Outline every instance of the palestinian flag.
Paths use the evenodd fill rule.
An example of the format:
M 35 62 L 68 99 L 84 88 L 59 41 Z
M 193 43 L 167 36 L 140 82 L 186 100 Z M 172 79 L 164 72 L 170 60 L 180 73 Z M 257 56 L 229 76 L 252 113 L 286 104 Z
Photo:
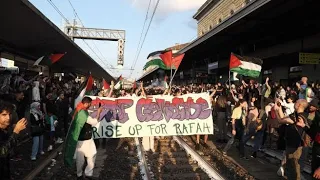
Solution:
M 171 50 L 169 51 L 167 51 L 161 54 L 160 56 L 165 65 L 168 69 L 178 69 L 184 57 L 184 54 L 180 54 L 180 55 L 174 57 Z
M 118 81 L 115 85 L 114 89 L 115 88 L 116 89 L 120 89 L 121 90 L 122 89 L 123 81 L 122 75 L 120 75 L 120 76 L 117 81 Z
M 43 56 L 36 60 L 34 64 L 33 65 L 33 66 L 37 66 L 41 65 L 39 66 L 47 65 L 49 66 L 59 61 L 66 53 L 60 53 L 58 54 L 52 54 L 48 56 Z
M 76 99 L 75 100 L 75 110 L 73 115 L 71 124 L 68 131 L 66 138 L 65 146 L 63 151 L 64 157 L 64 164 L 69 167 L 73 167 L 74 158 L 79 136 L 82 129 L 82 128 L 86 122 L 88 117 L 89 116 L 88 111 L 85 110 L 82 103 L 81 102 L 83 98 L 85 95 L 89 95 L 93 85 L 93 79 L 91 75 L 91 73 L 89 76 L 79 89 L 81 90 Z
M 164 62 L 160 56 L 164 51 L 155 51 L 157 52 L 150 53 L 147 58 L 148 60 L 146 61 L 148 61 L 145 65 L 143 69 L 144 70 L 145 70 L 149 67 L 152 66 L 156 66 L 160 68 L 160 69 L 169 70 L 170 70 L 170 67 L 167 67 L 164 63 Z
M 173 58 L 172 63 L 172 64 L 174 68 L 174 69 L 178 69 L 183 59 L 185 54 L 181 54 Z
M 102 82 L 103 86 L 103 90 L 107 90 L 110 89 L 110 86 L 105 80 L 104 78 Z
M 256 78 L 260 76 L 261 68 L 263 62 L 261 59 L 250 57 L 244 57 L 231 53 L 230 60 L 230 70 L 231 72 L 235 72 L 241 75 L 251 77 Z
M 168 69 L 172 69 L 173 67 L 173 59 L 172 50 L 168 50 L 170 51 L 167 51 L 161 54 L 160 56 L 162 60 Z
M 93 83 L 93 79 L 91 73 L 84 83 L 82 83 L 81 87 L 80 85 L 79 91 L 76 96 L 74 104 L 75 109 L 77 106 L 82 100 L 85 95 L 90 95 L 91 90 L 92 92 Z
M 76 150 L 77 145 L 79 136 L 82 129 L 87 120 L 88 116 L 89 116 L 88 111 L 81 107 L 82 103 L 77 107 L 78 111 L 76 111 L 73 119 L 69 128 L 68 133 L 66 139 L 65 145 L 63 150 L 64 160 L 64 164 L 68 167 L 72 167 L 74 162 L 74 157 Z

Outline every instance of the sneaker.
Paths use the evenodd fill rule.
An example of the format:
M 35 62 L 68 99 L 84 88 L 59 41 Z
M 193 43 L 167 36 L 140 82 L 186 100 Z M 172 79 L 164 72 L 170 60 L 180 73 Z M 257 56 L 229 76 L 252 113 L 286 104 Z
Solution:
M 251 156 L 251 158 L 257 158 L 257 153 L 255 151 Z
M 284 168 L 282 166 L 278 169 L 277 174 L 278 176 L 283 177 L 284 175 Z
M 56 140 L 56 144 L 62 144 L 64 142 L 61 138 L 58 138 L 57 142 Z
M 53 150 L 53 146 L 51 144 L 48 148 L 48 152 L 52 151 Z
M 40 154 L 43 155 L 46 153 L 43 151 L 41 151 Z
M 36 157 L 31 157 L 32 162 L 33 161 L 36 161 Z

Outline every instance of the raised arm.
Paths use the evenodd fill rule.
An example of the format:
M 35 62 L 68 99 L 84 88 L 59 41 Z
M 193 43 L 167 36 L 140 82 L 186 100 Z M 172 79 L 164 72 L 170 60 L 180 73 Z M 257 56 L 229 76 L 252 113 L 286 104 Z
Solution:
M 114 81 L 111 81 L 110 91 L 107 97 L 111 97 L 113 93 L 114 87 Z
M 143 82 L 141 80 L 140 87 L 141 91 L 141 95 L 146 97 L 147 96 L 144 89 L 143 84 Z

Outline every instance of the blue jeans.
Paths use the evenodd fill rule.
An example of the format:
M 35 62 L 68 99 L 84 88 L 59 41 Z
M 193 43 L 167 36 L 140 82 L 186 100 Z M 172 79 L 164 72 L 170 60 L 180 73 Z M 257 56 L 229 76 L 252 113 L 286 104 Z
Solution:
M 36 157 L 38 153 L 38 152 L 42 152 L 43 150 L 43 135 L 39 136 L 34 136 L 33 139 L 32 153 L 31 158 L 36 158 Z

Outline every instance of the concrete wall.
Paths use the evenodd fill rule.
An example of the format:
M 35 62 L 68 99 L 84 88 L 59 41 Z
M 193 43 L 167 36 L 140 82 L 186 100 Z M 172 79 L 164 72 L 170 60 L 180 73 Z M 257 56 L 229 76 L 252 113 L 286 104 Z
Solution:
M 198 37 L 203 35 L 212 29 L 228 17 L 232 15 L 231 11 L 236 12 L 241 8 L 244 7 L 249 0 L 222 0 L 219 2 L 202 17 L 198 22 Z
M 288 79 L 288 75 L 289 67 L 283 67 L 279 66 L 281 67 L 273 67 L 272 70 L 272 80 L 275 81 L 279 82 L 282 79 Z

